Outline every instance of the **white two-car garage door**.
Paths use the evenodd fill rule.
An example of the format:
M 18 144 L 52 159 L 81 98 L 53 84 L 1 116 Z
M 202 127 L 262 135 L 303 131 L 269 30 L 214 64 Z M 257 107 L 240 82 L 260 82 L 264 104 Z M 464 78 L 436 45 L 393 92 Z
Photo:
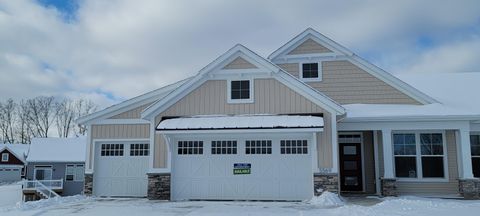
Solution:
M 172 157 L 172 200 L 303 200 L 310 199 L 313 195 L 313 184 L 311 135 L 304 134 L 279 137 L 256 137 L 242 138 L 233 136 L 205 137 L 178 137 L 174 139 Z
M 149 143 L 139 142 L 123 143 L 96 143 L 96 150 L 94 180 L 94 195 L 99 196 L 136 197 L 145 197 L 147 194 L 147 187 L 148 179 L 146 174 L 148 169 L 149 155 Z

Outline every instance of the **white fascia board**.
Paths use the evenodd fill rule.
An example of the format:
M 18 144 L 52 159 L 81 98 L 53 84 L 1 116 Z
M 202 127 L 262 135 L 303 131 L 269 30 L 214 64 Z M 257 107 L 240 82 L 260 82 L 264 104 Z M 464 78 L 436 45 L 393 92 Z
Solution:
M 156 133 L 161 134 L 169 135 L 176 134 L 213 134 L 211 133 L 218 134 L 226 134 L 224 133 L 233 134 L 256 133 L 288 133 L 292 132 L 296 133 L 309 132 L 322 132 L 323 128 L 280 128 L 278 129 L 225 129 L 203 130 L 157 130 Z
M 79 124 L 88 124 L 92 122 L 101 118 L 104 119 L 129 110 L 135 108 L 132 106 L 139 106 L 153 102 L 160 98 L 155 98 L 167 93 L 171 91 L 180 85 L 191 79 L 191 77 L 169 85 L 130 99 L 109 107 L 97 112 L 81 117 L 75 121 Z
M 26 161 L 29 163 L 85 163 L 85 161 L 59 161 L 43 160 L 36 160 L 34 161 Z
M 125 124 L 149 124 L 150 122 L 150 121 L 143 119 L 99 119 L 101 120 L 92 121 L 91 124 L 94 125 L 108 125 Z
M 341 122 L 389 122 L 396 121 L 400 122 L 405 121 L 405 122 L 418 121 L 457 121 L 455 120 L 462 121 L 468 121 L 475 120 L 480 118 L 480 116 L 476 115 L 454 115 L 448 116 L 442 115 L 440 116 L 401 116 L 379 117 L 359 117 L 349 118 L 348 116 Z
M 309 28 L 304 31 L 292 39 L 268 56 L 268 59 L 272 60 L 277 58 L 287 53 L 298 46 L 302 42 L 310 38 L 311 39 L 331 50 L 335 53 L 340 54 L 348 55 L 352 55 L 354 53 L 349 50 L 343 46 L 339 44 L 322 34 L 318 32 L 311 28 Z
M 442 121 L 444 122 L 434 121 L 393 121 L 389 122 L 339 122 L 337 126 L 337 131 L 353 131 L 360 130 L 358 131 L 373 130 L 386 130 L 384 129 L 393 130 L 455 130 L 459 129 L 466 130 L 470 130 L 470 126 L 468 121 Z
M 294 77 L 290 74 L 288 72 L 282 71 L 282 73 L 278 73 L 275 77 L 279 79 L 276 79 L 281 82 L 287 86 L 313 102 L 333 114 L 340 115 L 345 114 L 345 110 L 342 106 L 331 99 L 327 96 L 303 82 Z

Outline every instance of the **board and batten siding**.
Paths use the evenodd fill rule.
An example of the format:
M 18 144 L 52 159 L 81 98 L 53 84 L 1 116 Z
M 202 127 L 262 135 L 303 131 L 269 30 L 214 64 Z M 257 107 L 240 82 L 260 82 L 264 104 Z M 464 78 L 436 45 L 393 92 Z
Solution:
M 442 182 L 424 181 L 426 182 L 416 181 L 411 181 L 409 182 L 405 181 L 397 180 L 397 193 L 400 195 L 410 195 L 414 194 L 423 195 L 444 195 L 448 194 L 453 195 L 458 195 L 458 173 L 457 154 L 456 145 L 455 130 L 446 130 L 445 133 L 447 149 L 447 155 L 448 177 L 448 181 Z M 383 151 L 381 139 L 381 133 L 379 133 L 379 158 L 380 166 L 379 166 L 382 177 L 384 172 L 383 159 Z
M 121 113 L 111 117 L 108 119 L 139 119 L 141 118 L 141 114 L 143 111 L 145 109 L 153 103 L 149 103 L 132 109 Z
M 409 104 L 420 105 L 420 103 L 360 68 L 345 59 L 340 61 L 323 61 L 322 66 L 322 80 L 317 82 L 307 82 L 309 85 L 325 94 L 340 104 Z M 280 67 L 294 76 L 298 78 L 300 68 L 298 63 L 288 63 L 286 64 L 279 64 Z
M 90 153 L 89 169 L 92 169 L 92 162 L 94 155 L 94 140 L 101 139 L 113 139 L 111 140 L 118 139 L 150 139 L 150 124 L 116 124 L 114 125 L 92 125 L 91 128 L 90 149 L 89 155 Z
M 306 54 L 321 53 L 327 53 L 332 52 L 332 51 L 325 47 L 319 44 L 313 40 L 312 39 L 308 39 L 302 43 L 287 54 L 288 55 Z
M 275 79 L 254 79 L 254 103 L 231 104 L 227 103 L 227 80 L 208 80 L 159 115 L 155 119 L 155 124 L 159 123 L 164 116 L 187 116 L 198 115 L 221 114 L 292 114 L 297 113 L 301 114 L 310 113 L 324 113 L 325 123 L 324 133 L 331 134 L 331 130 L 329 121 L 330 117 L 329 113 L 324 111 L 323 109 Z M 162 168 L 166 167 L 167 149 L 164 139 L 161 135 L 155 134 L 155 143 L 154 168 Z M 325 150 L 318 154 L 321 167 L 331 167 L 332 154 L 331 147 L 321 145 L 331 145 L 331 141 L 327 141 L 328 136 L 322 136 L 318 149 Z

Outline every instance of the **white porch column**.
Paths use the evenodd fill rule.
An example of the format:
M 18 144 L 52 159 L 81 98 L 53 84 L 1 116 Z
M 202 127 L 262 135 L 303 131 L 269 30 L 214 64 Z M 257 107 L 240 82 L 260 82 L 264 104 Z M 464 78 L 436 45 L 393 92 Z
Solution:
M 339 173 L 339 165 L 338 167 L 339 161 L 338 141 L 337 124 L 336 114 L 332 114 L 331 119 L 331 129 L 332 141 L 331 139 L 332 145 L 332 151 L 333 155 L 332 158 L 332 172 L 335 173 Z
M 458 160 L 459 175 L 460 179 L 470 179 L 474 178 L 473 173 L 472 164 L 471 149 L 470 144 L 471 146 L 470 139 L 470 130 L 469 128 L 466 128 L 456 131 L 457 143 L 457 154 L 459 159 Z
M 392 129 L 382 129 L 382 135 L 383 149 L 384 169 L 384 174 L 383 178 L 390 179 L 394 178 L 393 169 L 394 171 L 393 162 L 394 159 L 393 156 L 392 133 Z

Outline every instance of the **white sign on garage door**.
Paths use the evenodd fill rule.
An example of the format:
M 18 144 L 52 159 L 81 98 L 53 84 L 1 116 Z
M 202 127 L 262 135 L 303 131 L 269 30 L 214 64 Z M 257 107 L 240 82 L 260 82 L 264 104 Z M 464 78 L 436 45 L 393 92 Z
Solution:
M 176 137 L 173 144 L 172 161 L 172 200 L 179 200 L 303 200 L 310 199 L 313 195 L 312 148 L 311 141 L 312 135 L 301 135 L 278 137 L 261 137 L 243 138 L 230 135 L 215 137 Z
M 148 169 L 149 155 L 149 146 L 148 142 L 111 142 L 107 143 L 96 143 L 96 150 L 94 180 L 94 195 L 99 196 L 136 197 L 145 197 L 147 194 L 147 189 L 148 179 L 146 174 Z

